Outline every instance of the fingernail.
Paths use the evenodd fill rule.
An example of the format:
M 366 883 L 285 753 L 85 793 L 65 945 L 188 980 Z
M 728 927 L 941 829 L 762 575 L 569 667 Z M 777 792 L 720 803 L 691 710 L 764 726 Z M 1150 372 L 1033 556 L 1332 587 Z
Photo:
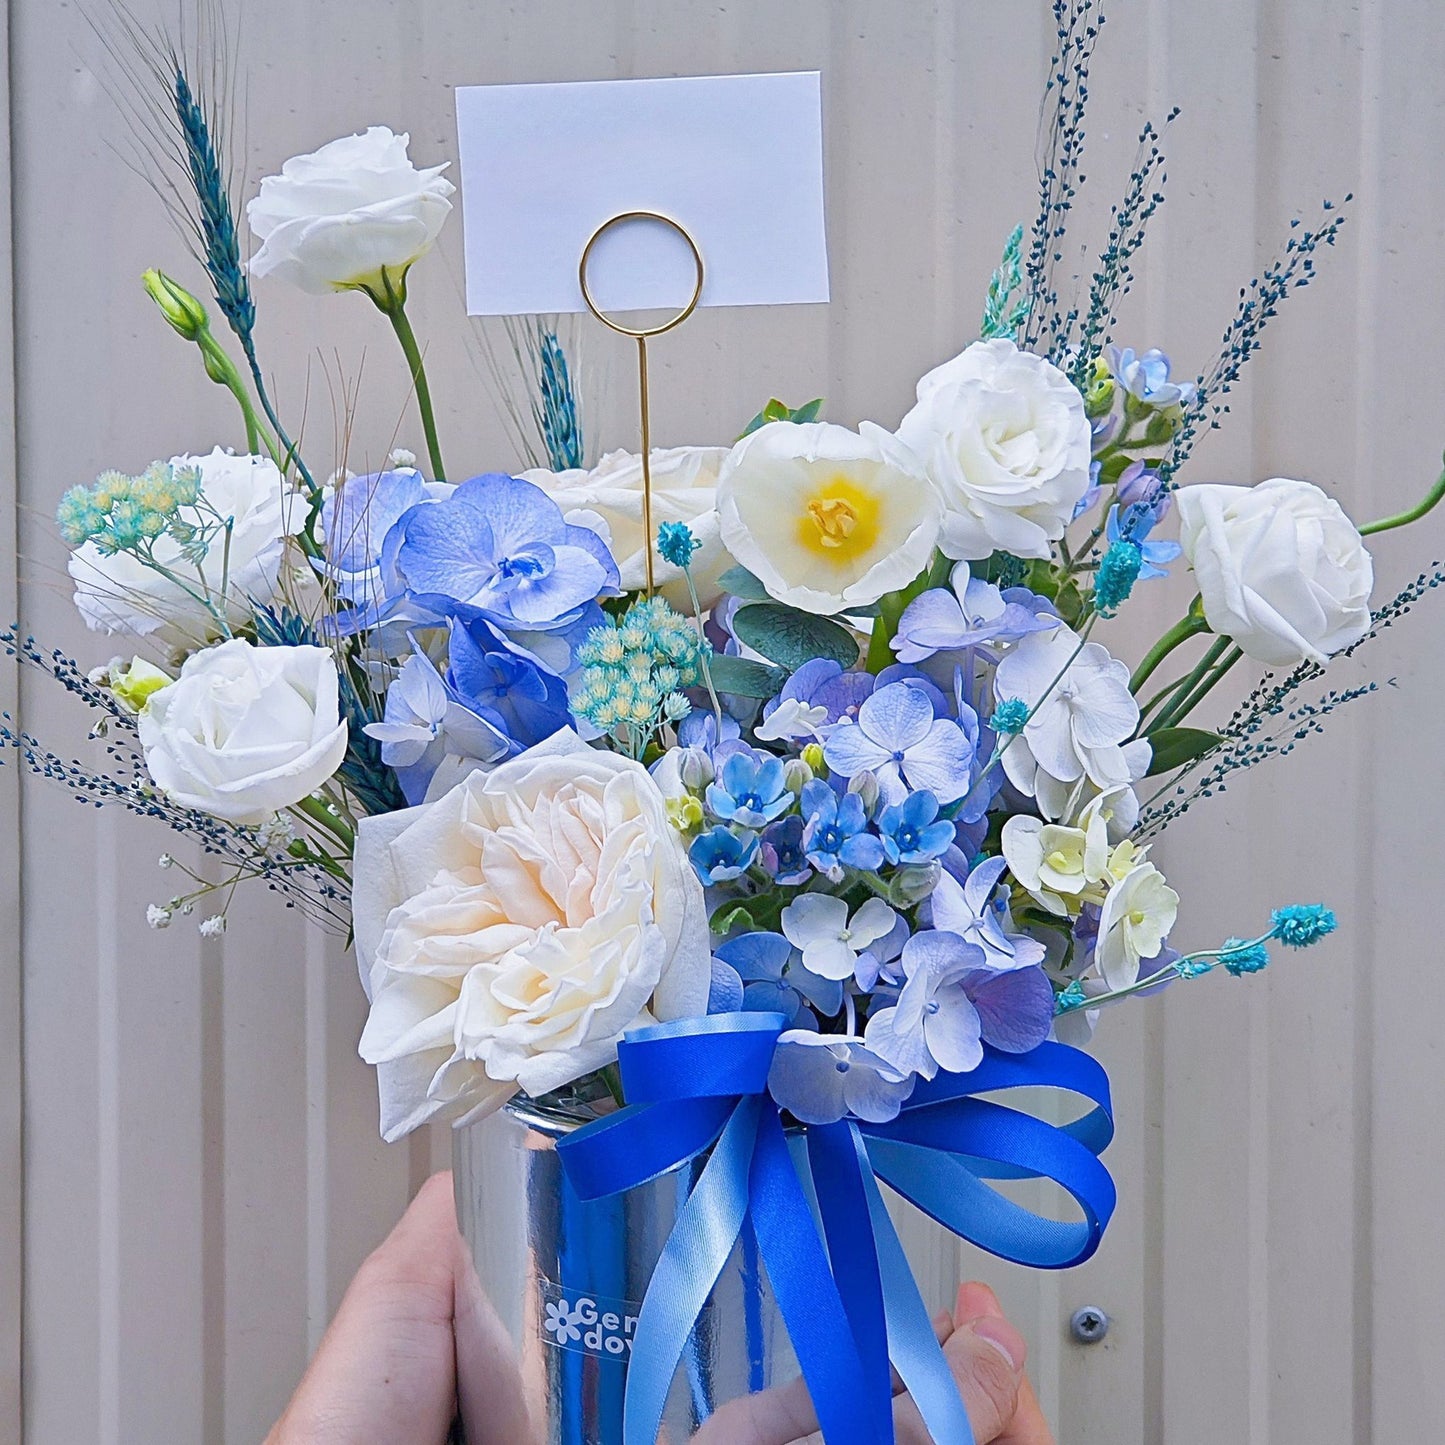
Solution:
M 1004 1318 L 996 1316 L 984 1316 L 967 1323 L 965 1327 L 1001 1354 L 1015 1373 L 1022 1371 L 1027 1349 L 1025 1341 L 1015 1328 Z

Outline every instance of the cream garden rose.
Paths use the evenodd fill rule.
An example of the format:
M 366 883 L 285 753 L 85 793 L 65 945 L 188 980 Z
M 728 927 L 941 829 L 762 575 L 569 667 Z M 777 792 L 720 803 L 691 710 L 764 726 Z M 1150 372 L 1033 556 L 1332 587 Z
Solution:
M 1091 455 L 1090 428 L 1081 395 L 1060 369 L 1004 338 L 974 343 L 956 357 L 926 374 L 917 385 L 917 403 L 904 417 L 897 436 L 918 455 L 943 501 L 944 512 L 939 547 L 951 558 L 977 561 L 1000 549 L 1021 557 L 1048 558 L 1051 542 L 1061 537 L 1088 486 Z
M 1180 518 L 1180 541 L 1197 579 L 1207 620 L 1214 631 L 1233 640 L 1248 657 L 1275 667 L 1288 667 L 1306 659 L 1322 664 L 1333 654 L 1359 640 L 1369 630 L 1373 567 L 1360 535 L 1337 502 L 1311 483 L 1274 477 L 1253 486 L 1197 485 L 1180 488 L 1174 493 Z
M 723 543 L 732 556 L 756 575 L 773 598 L 813 613 L 832 614 L 867 605 L 910 582 L 928 564 L 937 539 L 942 506 L 916 458 L 887 431 L 865 421 L 857 433 L 835 424 L 774 422 L 762 427 L 733 446 L 718 478 L 717 501 Z
M 702 889 L 667 818 L 662 794 L 640 763 L 590 747 L 565 730 L 488 773 L 474 773 L 432 804 L 362 820 L 357 840 L 353 900 L 356 945 L 371 1008 L 359 1049 L 378 1070 L 383 1135 L 390 1141 L 433 1118 L 474 1119 L 497 1108 L 519 1089 L 538 1096 L 613 1062 L 621 1033 L 637 1024 L 704 1014 L 710 978 L 710 945 Z
M 314 295 L 379 284 L 384 270 L 396 278 L 432 247 L 451 209 L 452 184 L 442 177 L 445 164 L 419 170 L 408 157 L 409 136 L 376 125 L 359 134 L 338 138 L 312 153 L 285 161 L 280 175 L 265 178 L 245 210 L 250 227 L 263 244 L 249 262 L 255 276 L 275 275 Z
M 224 610 L 229 626 L 240 627 L 252 618 L 255 604 L 269 603 L 275 596 L 288 538 L 301 532 L 308 508 L 284 481 L 275 464 L 265 456 L 231 454 L 217 447 L 209 455 L 182 455 L 170 459 L 172 468 L 196 467 L 204 509 L 183 505 L 178 514 L 196 527 L 210 527 L 210 541 L 199 561 L 185 556 L 180 543 L 166 533 L 152 542 L 152 556 L 172 577 L 147 566 L 129 552 L 104 553 L 91 541 L 72 551 L 67 567 L 75 586 L 75 605 L 92 630 L 150 639 L 174 651 L 185 651 L 218 636 L 217 622 L 200 597 L 208 594 L 218 606 L 224 571 L 227 584 Z M 232 519 L 229 544 L 215 518 Z
M 654 450 L 649 458 L 652 487 L 652 531 L 665 522 L 686 523 L 698 545 L 689 568 L 703 608 L 711 606 L 721 593 L 716 580 L 732 562 L 721 540 L 715 495 L 719 471 L 728 454 L 726 447 L 682 447 Z M 646 564 L 641 457 L 617 450 L 604 456 L 593 470 L 575 469 L 557 472 L 534 468 L 519 475 L 545 489 L 565 514 L 584 509 L 605 521 L 624 590 L 641 590 L 646 584 Z M 655 556 L 655 577 L 664 597 L 677 609 L 689 613 L 692 605 L 680 570 Z
M 138 718 L 139 735 L 150 777 L 173 801 L 239 824 L 260 825 L 281 809 L 305 799 L 335 773 L 346 753 L 349 729 L 340 715 L 338 676 L 331 652 L 318 646 L 258 647 L 236 638 L 189 657 L 175 682 L 151 694 Z

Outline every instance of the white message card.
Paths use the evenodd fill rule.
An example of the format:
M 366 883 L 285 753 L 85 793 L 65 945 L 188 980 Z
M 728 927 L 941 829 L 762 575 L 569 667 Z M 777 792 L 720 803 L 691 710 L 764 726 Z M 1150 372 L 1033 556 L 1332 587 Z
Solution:
M 704 260 L 703 306 L 734 306 L 827 301 L 829 294 L 824 220 L 820 73 L 795 73 L 464 87 L 457 90 L 468 310 L 473 316 L 584 311 L 577 266 L 588 239 L 605 221 L 626 211 L 645 210 L 671 217 L 693 235 Z M 588 281 L 595 300 L 607 312 L 680 307 L 693 292 L 696 268 L 682 237 L 653 221 L 635 221 L 612 226 L 599 240 L 589 260 Z

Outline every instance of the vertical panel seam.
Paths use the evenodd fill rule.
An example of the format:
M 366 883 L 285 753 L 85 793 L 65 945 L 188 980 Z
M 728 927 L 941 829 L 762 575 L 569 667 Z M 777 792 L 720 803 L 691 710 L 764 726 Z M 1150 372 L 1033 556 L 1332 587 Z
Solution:
M 1354 969 L 1351 1151 L 1353 1170 L 1352 1267 L 1351 1316 L 1354 1368 L 1351 1402 L 1353 1440 L 1364 1442 L 1374 1439 L 1372 1360 L 1374 1341 L 1373 1250 L 1374 1234 L 1373 1120 L 1375 1104 L 1374 1071 L 1374 976 L 1379 964 L 1378 950 L 1372 947 L 1367 967 Z M 1369 485 L 1370 438 L 1365 422 L 1375 370 L 1382 218 L 1380 105 L 1383 90 L 1381 21 L 1378 0 L 1360 0 L 1360 67 L 1359 190 L 1365 199 L 1358 218 L 1356 285 L 1355 505 L 1358 513 L 1375 511 Z M 1374 836 L 1376 790 L 1372 784 L 1379 754 L 1363 733 L 1357 740 L 1355 766 L 1361 784 L 1357 791 L 1362 837 Z M 1354 901 L 1356 918 L 1370 918 L 1374 891 L 1373 869 L 1358 871 Z
M 0 850 L 0 913 L 17 921 L 0 942 L 0 1107 L 4 1112 L 0 1125 L 0 1250 L 4 1251 L 0 1277 L 10 1282 L 0 1299 L 0 1435 L 19 1441 L 22 1435 L 24 1403 L 24 1112 L 23 919 L 20 909 L 21 848 L 19 768 L 9 766 L 0 777 L 0 825 L 17 845 Z M 16 456 L 14 228 L 13 97 L 10 51 L 11 5 L 0 8 L 0 44 L 4 50 L 5 105 L 3 227 L 0 231 L 0 285 L 6 294 L 0 312 L 1 340 L 9 384 L 4 416 L 0 420 L 0 466 L 9 476 L 0 480 L 0 491 L 8 493 L 3 511 L 4 542 L 0 549 L 0 622 L 17 621 L 19 516 Z M 19 715 L 18 661 L 6 658 L 0 678 L 0 696 L 18 721 Z

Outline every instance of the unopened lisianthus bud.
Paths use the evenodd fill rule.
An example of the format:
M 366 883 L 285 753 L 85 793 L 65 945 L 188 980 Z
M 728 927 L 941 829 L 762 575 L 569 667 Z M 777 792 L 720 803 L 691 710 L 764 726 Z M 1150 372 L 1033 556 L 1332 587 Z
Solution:
M 198 299 L 161 271 L 153 268 L 143 272 L 142 282 L 147 292 L 156 303 L 165 319 L 180 336 L 194 342 L 207 327 L 208 317 L 205 308 Z

